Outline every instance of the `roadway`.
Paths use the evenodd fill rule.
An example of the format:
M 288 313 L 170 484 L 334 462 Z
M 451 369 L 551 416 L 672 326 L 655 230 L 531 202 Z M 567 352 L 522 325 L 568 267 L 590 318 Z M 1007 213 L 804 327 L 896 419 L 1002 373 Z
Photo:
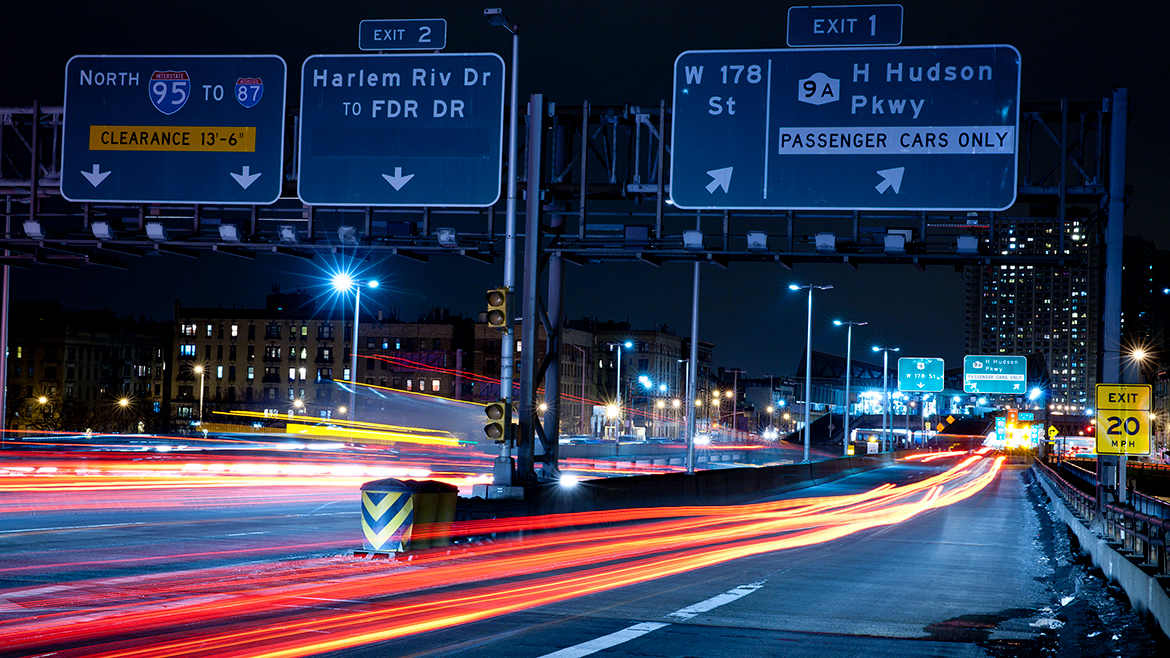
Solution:
M 1038 650 L 1049 642 L 1042 627 L 1051 616 L 1043 610 L 1054 605 L 1053 594 L 1042 585 L 1048 559 L 1033 540 L 1040 526 L 1028 498 L 1019 467 L 1005 469 L 988 487 L 968 499 L 897 524 L 868 530 L 831 542 L 761 554 L 609 592 L 549 605 L 536 610 L 336 655 L 372 657 L 378 655 L 442 656 L 580 656 L 593 645 L 633 637 L 611 651 L 620 655 L 721 658 L 748 656 L 985 656 L 987 646 L 1004 645 Z M 900 465 L 790 494 L 784 498 L 854 495 L 888 482 L 905 483 L 919 479 L 931 468 Z
M 578 521 L 564 533 L 480 535 L 464 546 L 419 552 L 409 561 L 356 560 L 346 555 L 361 542 L 354 490 L 345 485 L 295 489 L 205 489 L 184 498 L 167 489 L 148 496 L 106 497 L 115 504 L 72 506 L 63 491 L 61 508 L 7 509 L 0 519 L 0 655 L 121 656 L 455 656 L 578 657 L 592 654 L 709 657 L 756 655 L 813 656 L 915 656 L 1052 655 L 1063 593 L 1053 582 L 1051 544 L 1036 540 L 1051 529 L 1020 466 L 995 467 L 988 457 L 959 470 L 958 459 L 905 463 L 794 492 L 756 506 L 699 510 L 655 509 L 632 525 Z

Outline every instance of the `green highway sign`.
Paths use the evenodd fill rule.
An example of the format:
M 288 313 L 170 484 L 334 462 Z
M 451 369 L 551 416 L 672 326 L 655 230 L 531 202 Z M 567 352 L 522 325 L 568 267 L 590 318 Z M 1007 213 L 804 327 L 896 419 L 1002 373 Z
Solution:
M 143 203 L 270 204 L 279 198 L 283 182 L 286 62 L 276 55 L 173 55 L 151 56 L 123 55 L 77 55 L 66 63 L 65 116 L 62 138 L 61 194 L 70 201 Z
M 311 55 L 302 65 L 300 137 L 298 155 L 298 197 L 308 205 L 485 207 L 495 204 L 501 194 L 505 71 L 503 59 L 495 53 L 428 53 L 422 54 Z
M 969 355 L 964 357 L 963 387 L 965 392 L 979 394 L 1022 394 L 1026 389 L 1027 362 L 1025 357 L 1013 356 L 975 356 Z
M 675 59 L 671 159 L 671 199 L 681 209 L 1003 210 L 1016 201 L 1020 52 L 1008 45 L 861 48 L 800 48 L 777 50 L 685 51 Z
M 898 387 L 900 391 L 935 392 L 940 392 L 944 389 L 945 373 L 944 359 L 938 358 L 924 358 L 904 357 L 898 359 Z

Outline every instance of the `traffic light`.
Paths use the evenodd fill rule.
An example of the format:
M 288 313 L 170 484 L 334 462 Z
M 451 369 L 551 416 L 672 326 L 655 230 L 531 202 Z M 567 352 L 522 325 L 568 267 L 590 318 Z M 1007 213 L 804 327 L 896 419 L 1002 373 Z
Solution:
M 503 443 L 506 439 L 506 432 L 508 419 L 506 409 L 505 402 L 501 401 L 497 401 L 485 405 L 485 414 L 488 418 L 488 422 L 484 427 L 484 431 L 488 438 L 492 439 L 498 443 Z
M 488 304 L 487 319 L 489 327 L 503 329 L 507 327 L 508 311 L 508 290 L 505 286 L 497 289 L 489 290 L 486 294 L 486 300 Z

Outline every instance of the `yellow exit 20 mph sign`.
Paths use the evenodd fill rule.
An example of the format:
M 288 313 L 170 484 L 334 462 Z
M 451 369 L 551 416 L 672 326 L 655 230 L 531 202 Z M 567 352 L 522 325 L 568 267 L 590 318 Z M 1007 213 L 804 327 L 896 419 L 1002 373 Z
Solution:
M 1150 417 L 1152 390 L 1149 385 L 1098 384 L 1096 388 L 1097 427 L 1096 436 L 1096 450 L 1098 454 L 1115 454 L 1148 455 L 1150 442 Z

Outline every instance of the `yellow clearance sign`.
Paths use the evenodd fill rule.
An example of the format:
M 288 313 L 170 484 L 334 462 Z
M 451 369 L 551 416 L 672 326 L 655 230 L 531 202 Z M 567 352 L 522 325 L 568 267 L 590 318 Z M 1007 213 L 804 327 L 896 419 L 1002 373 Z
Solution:
M 1149 455 L 1152 388 L 1148 385 L 1097 384 L 1096 389 L 1097 415 L 1096 448 L 1097 454 L 1126 454 Z
M 89 133 L 89 150 L 142 151 L 214 152 L 255 152 L 256 127 L 179 127 L 91 125 Z

